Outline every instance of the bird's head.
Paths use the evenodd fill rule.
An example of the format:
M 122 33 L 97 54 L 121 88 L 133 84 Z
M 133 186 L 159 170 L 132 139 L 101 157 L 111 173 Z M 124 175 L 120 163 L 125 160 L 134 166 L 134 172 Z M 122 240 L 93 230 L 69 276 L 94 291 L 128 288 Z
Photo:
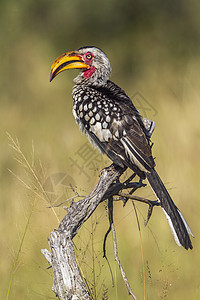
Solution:
M 81 69 L 81 71 L 77 77 L 73 80 L 76 84 L 80 84 L 100 86 L 105 84 L 109 78 L 111 70 L 110 63 L 107 57 L 103 51 L 95 47 L 90 46 L 84 47 L 78 49 L 74 51 L 67 52 L 59 56 L 52 65 L 51 69 L 50 80 L 51 81 L 61 72 L 68 69 Z

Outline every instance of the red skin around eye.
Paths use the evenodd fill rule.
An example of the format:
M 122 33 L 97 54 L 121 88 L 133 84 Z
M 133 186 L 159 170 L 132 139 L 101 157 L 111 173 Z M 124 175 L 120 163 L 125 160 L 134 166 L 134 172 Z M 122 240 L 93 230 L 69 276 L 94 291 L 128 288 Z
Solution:
M 94 57 L 92 53 L 88 52 L 83 55 L 83 60 L 89 65 L 91 65 L 92 58 Z M 85 78 L 89 78 L 94 73 L 95 69 L 95 67 L 91 66 L 90 67 L 90 68 L 83 72 L 83 75 Z M 89 54 L 92 55 L 91 59 L 87 59 L 87 55 Z
M 95 56 L 90 52 L 88 52 L 83 55 L 83 59 L 86 63 L 90 64 L 92 60 L 92 58 Z M 87 56 L 88 54 L 91 55 L 91 59 L 87 59 Z

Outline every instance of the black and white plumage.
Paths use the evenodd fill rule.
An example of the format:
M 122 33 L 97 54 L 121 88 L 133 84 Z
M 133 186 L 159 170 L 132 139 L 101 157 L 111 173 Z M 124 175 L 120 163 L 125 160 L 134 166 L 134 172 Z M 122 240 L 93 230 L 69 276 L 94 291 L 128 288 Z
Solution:
M 138 111 L 134 106 L 131 100 L 121 88 L 109 80 L 111 69 L 109 61 L 104 52 L 95 47 L 82 47 L 77 50 L 66 53 L 57 58 L 51 69 L 51 80 L 59 73 L 67 69 L 73 68 L 82 69 L 82 72 L 73 80 L 76 84 L 73 90 L 73 114 L 82 131 L 89 139 L 102 153 L 106 153 L 109 158 L 116 164 L 123 168 L 128 167 L 138 174 L 142 179 L 147 178 L 151 187 L 160 203 L 163 210 L 166 216 L 177 244 L 187 249 L 192 249 L 192 244 L 189 235 L 193 235 L 191 230 L 184 218 L 174 203 L 155 169 L 155 163 L 152 154 L 150 138 L 152 132 L 154 128 L 154 122 L 142 119 Z

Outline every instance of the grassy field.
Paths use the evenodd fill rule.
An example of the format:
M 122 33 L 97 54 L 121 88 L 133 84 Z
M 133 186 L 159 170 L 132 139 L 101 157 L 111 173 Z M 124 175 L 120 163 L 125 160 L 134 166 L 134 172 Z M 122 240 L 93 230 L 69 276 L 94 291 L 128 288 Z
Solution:
M 107 39 L 107 34 L 96 37 L 83 17 L 85 28 L 77 43 L 74 36 L 81 33 L 81 23 L 74 27 L 76 19 L 65 19 L 61 11 L 65 6 L 62 0 L 60 9 L 51 1 L 44 19 L 42 13 L 47 8 L 44 1 L 39 1 L 37 10 L 31 0 L 29 4 L 20 3 L 21 7 L 13 3 L 1 5 L 2 36 L 1 45 L 2 66 L 0 73 L 1 100 L 0 163 L 1 190 L 0 213 L 1 254 L 0 267 L 1 278 L 0 287 L 1 299 L 56 299 L 52 291 L 53 275 L 41 253 L 41 249 L 48 248 L 48 236 L 58 225 L 65 214 L 64 208 L 47 208 L 50 204 L 59 203 L 73 195 L 70 184 L 76 188 L 80 195 L 87 195 L 98 180 L 99 171 L 111 162 L 90 147 L 85 137 L 81 135 L 72 115 L 72 101 L 71 97 L 72 81 L 78 71 L 65 72 L 49 84 L 50 67 L 55 58 L 63 52 L 88 44 L 94 44 L 102 48 L 109 56 L 113 70 L 111 79 L 122 87 L 137 105 L 143 115 L 156 121 L 156 128 L 152 138 L 154 143 L 153 152 L 156 159 L 157 169 L 176 203 L 190 225 L 196 238 L 192 240 L 194 247 L 193 251 L 186 251 L 175 244 L 167 222 L 161 210 L 156 207 L 147 228 L 143 226 L 147 213 L 147 206 L 136 203 L 141 229 L 144 254 L 145 280 L 144 279 L 140 238 L 134 210 L 131 201 L 123 208 L 121 203 L 114 203 L 114 214 L 120 258 L 134 292 L 139 299 L 144 299 L 144 288 L 147 299 L 199 299 L 200 289 L 200 247 L 199 242 L 200 228 L 199 221 L 200 199 L 199 193 L 200 171 L 200 127 L 199 123 L 200 101 L 200 60 L 192 45 L 188 52 L 184 53 L 185 46 L 191 39 L 199 50 L 199 34 L 191 38 L 192 32 L 178 37 L 178 29 L 159 27 L 162 23 L 159 18 L 155 19 L 150 31 L 146 22 L 125 24 L 123 31 L 111 29 L 112 39 Z M 114 261 L 112 237 L 108 237 L 107 252 L 111 264 L 115 286 L 112 288 L 112 280 L 107 263 L 102 257 L 103 238 L 108 226 L 106 203 L 102 203 L 74 239 L 79 265 L 88 281 L 96 300 L 107 294 L 109 299 L 130 299 L 127 292 L 117 265 Z M 137 191 L 137 195 L 154 199 L 150 187 Z M 198 2 L 193 1 L 197 7 L 193 9 L 194 23 L 199 15 Z M 73 31 L 73 37 L 62 27 L 70 24 Z M 74 7 L 70 7 L 70 13 L 74 16 L 79 3 Z M 103 2 L 109 12 L 112 6 Z M 87 152 L 83 158 L 83 149 Z M 10 26 L 5 26 L 6 19 Z M 177 19 L 178 25 L 183 24 Z M 156 31 L 153 25 L 158 25 Z

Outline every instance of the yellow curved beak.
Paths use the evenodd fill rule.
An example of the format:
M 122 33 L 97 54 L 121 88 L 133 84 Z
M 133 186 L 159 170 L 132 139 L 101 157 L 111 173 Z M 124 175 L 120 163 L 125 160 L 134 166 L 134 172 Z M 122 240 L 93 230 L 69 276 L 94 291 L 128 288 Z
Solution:
M 61 72 L 68 69 L 81 69 L 83 68 L 88 69 L 89 67 L 75 51 L 70 51 L 59 56 L 54 62 L 51 67 L 50 80 L 50 82 Z

